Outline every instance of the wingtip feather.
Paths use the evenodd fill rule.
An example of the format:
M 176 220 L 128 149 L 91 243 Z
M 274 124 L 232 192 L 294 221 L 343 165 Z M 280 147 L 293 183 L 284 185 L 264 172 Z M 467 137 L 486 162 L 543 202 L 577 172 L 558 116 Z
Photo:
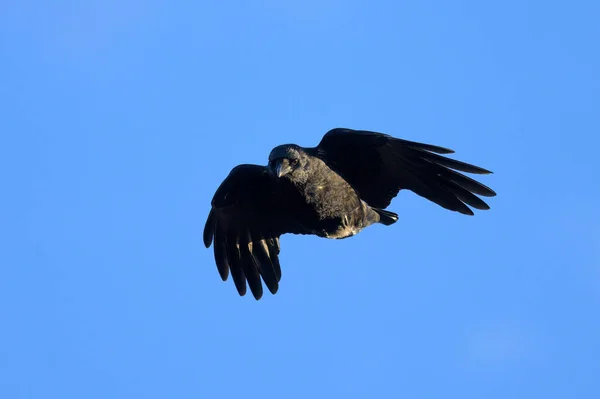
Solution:
M 215 225 L 214 220 L 214 213 L 213 209 L 211 209 L 207 218 L 207 219 L 203 233 L 203 242 L 206 248 L 209 248 L 213 240 L 214 234 L 214 229 Z

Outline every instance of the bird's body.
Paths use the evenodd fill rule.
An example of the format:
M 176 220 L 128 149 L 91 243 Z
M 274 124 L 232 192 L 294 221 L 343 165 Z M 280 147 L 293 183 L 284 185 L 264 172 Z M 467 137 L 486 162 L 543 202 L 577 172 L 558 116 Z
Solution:
M 320 159 L 309 154 L 303 149 L 296 147 L 296 151 L 302 151 L 308 155 L 303 166 L 307 173 L 306 179 L 288 181 L 300 195 L 306 204 L 305 214 L 300 219 L 306 230 L 306 234 L 312 234 L 325 238 L 345 238 L 354 235 L 367 226 L 379 220 L 378 214 L 372 210 L 359 196 L 355 189 L 344 179 L 333 171 Z
M 227 280 L 230 271 L 239 294 L 246 294 L 246 280 L 256 300 L 262 296 L 261 278 L 273 294 L 277 292 L 281 274 L 278 256 L 280 251 L 279 236 L 287 233 L 312 235 L 332 239 L 350 238 L 374 223 L 390 225 L 398 220 L 397 214 L 384 210 L 401 189 L 409 189 L 447 209 L 472 215 L 469 205 L 477 209 L 490 208 L 473 193 L 485 196 L 496 195 L 491 189 L 451 169 L 482 174 L 491 172 L 481 168 L 437 155 L 453 152 L 446 148 L 398 139 L 380 133 L 345 129 L 333 129 L 327 133 L 317 147 L 305 148 L 292 144 L 277 146 L 270 152 L 268 166 L 240 165 L 234 168 L 215 193 L 204 233 L 204 243 L 208 248 L 214 240 L 214 256 L 222 280 Z

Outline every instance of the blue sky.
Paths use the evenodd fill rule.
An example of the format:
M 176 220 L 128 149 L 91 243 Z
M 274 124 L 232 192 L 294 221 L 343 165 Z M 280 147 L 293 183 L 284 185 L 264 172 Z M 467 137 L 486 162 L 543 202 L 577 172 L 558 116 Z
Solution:
M 7 398 L 332 398 L 568 398 L 600 398 L 600 224 L 598 170 L 600 79 L 600 5 L 591 1 L 372 1 L 224 1 L 220 2 L 98 1 L 7 1 L 0 6 L 0 86 L 2 267 L 0 273 L 0 396 Z M 392 227 L 374 226 L 351 239 L 337 242 L 310 237 L 284 236 L 282 242 L 283 277 L 279 293 L 256 302 L 251 296 L 239 298 L 231 281 L 221 283 L 210 251 L 202 246 L 201 234 L 213 192 L 232 167 L 240 163 L 264 163 L 272 146 L 292 142 L 312 147 L 330 127 L 368 129 L 455 149 L 457 158 L 495 171 L 481 180 L 499 193 L 489 202 L 493 210 L 468 217 L 447 211 L 408 192 L 401 193 L 389 208 L 401 217 Z

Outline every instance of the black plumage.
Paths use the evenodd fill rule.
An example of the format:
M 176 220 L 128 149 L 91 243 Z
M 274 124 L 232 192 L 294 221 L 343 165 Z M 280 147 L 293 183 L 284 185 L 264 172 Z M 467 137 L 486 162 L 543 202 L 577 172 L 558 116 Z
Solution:
M 340 239 L 352 236 L 374 223 L 392 225 L 399 217 L 386 209 L 401 189 L 409 190 L 447 209 L 473 216 L 472 208 L 486 211 L 490 207 L 477 196 L 491 197 L 497 194 L 490 188 L 460 173 L 489 174 L 488 170 L 439 155 L 455 152 L 447 148 L 399 139 L 382 133 L 336 128 L 326 133 L 317 147 L 305 148 L 292 144 L 277 146 L 270 152 L 268 166 L 240 165 L 234 168 L 216 191 L 204 230 L 204 243 L 207 248 L 213 243 L 215 261 L 219 274 L 224 281 L 231 275 L 240 296 L 245 295 L 247 285 L 257 300 L 263 296 L 263 281 L 271 294 L 276 294 L 281 277 L 279 237 L 284 234 L 309 234 L 327 238 Z

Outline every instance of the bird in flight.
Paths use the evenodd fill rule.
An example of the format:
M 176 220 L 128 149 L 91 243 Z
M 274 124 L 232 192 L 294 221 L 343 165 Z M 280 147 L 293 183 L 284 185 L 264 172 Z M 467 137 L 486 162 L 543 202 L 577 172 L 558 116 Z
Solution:
M 449 210 L 473 216 L 472 208 L 485 211 L 490 207 L 476 195 L 493 198 L 496 194 L 492 189 L 458 172 L 477 174 L 491 174 L 488 170 L 439 155 L 455 152 L 443 147 L 399 139 L 383 133 L 342 128 L 336 128 L 327 132 L 316 147 L 307 148 L 292 144 L 276 146 L 270 153 L 267 166 L 244 164 L 234 167 L 215 192 L 203 234 L 203 240 L 206 247 L 213 245 L 215 263 L 223 282 L 231 275 L 239 295 L 244 297 L 248 286 L 257 301 L 263 296 L 262 280 L 272 294 L 277 293 L 281 277 L 280 254 L 280 236 L 287 233 L 311 235 L 333 239 L 342 239 L 353 236 L 372 224 L 393 225 L 398 219 L 398 214 L 385 210 L 400 190 L 409 190 Z

